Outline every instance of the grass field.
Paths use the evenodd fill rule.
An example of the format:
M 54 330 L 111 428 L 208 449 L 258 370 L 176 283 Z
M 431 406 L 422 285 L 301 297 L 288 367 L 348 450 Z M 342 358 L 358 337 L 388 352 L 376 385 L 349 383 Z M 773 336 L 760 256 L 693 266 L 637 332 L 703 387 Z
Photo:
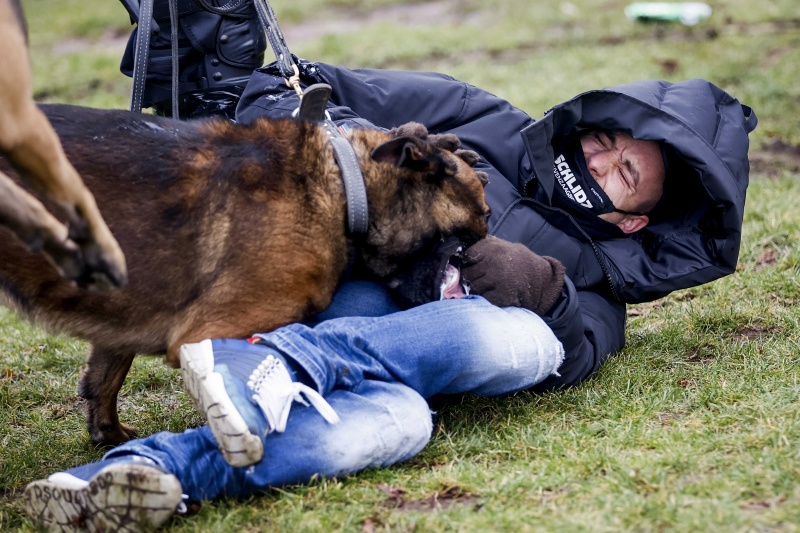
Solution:
M 303 57 L 354 66 L 444 71 L 496 93 L 535 116 L 584 90 L 646 78 L 681 79 L 699 77 L 711 80 L 756 110 L 761 124 L 751 136 L 752 169 L 739 267 L 736 275 L 629 309 L 628 345 L 585 384 L 567 392 L 541 396 L 522 394 L 498 401 L 469 396 L 440 408 L 432 442 L 418 457 L 394 467 L 277 490 L 251 500 L 205 503 L 194 516 L 171 520 L 167 531 L 432 531 L 800 531 L 800 209 L 800 11 L 795 0 L 709 2 L 715 11 L 709 20 L 692 27 L 633 23 L 624 18 L 624 1 L 447 0 L 405 3 L 391 0 L 273 0 L 291 49 Z M 69 338 L 48 336 L 0 308 L 0 531 L 30 531 L 19 497 L 27 482 L 102 456 L 85 431 L 76 385 L 87 344 Z M 127 107 L 131 81 L 118 73 L 118 65 L 130 24 L 123 7 L 114 0 L 27 0 L 36 99 L 101 107 Z M 120 415 L 146 435 L 163 429 L 176 431 L 203 423 L 182 391 L 179 375 L 156 359 L 138 359 L 121 392 Z

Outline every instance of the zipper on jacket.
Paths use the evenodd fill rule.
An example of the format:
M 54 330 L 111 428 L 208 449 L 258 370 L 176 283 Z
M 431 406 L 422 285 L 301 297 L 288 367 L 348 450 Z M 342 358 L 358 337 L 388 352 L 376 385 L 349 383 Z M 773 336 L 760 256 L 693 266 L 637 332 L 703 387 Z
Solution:
M 603 256 L 602 252 L 598 249 L 593 240 L 589 237 L 589 242 L 594 252 L 604 274 L 607 280 L 613 297 L 616 302 L 624 304 L 615 288 L 612 277 L 602 257 Z
M 605 256 L 596 245 L 592 237 L 590 237 L 569 213 L 559 208 L 551 207 L 549 208 L 563 213 L 568 219 L 580 232 L 588 242 L 592 249 L 597 259 L 603 273 L 607 281 L 613 298 L 616 302 L 624 304 L 617 291 L 610 272 L 603 258 Z

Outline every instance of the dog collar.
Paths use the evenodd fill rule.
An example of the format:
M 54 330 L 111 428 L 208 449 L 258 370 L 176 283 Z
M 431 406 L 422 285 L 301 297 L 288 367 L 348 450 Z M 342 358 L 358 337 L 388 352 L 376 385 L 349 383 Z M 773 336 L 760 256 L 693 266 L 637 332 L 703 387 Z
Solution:
M 355 152 L 347 138 L 342 135 L 336 125 L 329 119 L 324 122 L 325 129 L 329 136 L 329 140 L 334 150 L 334 158 L 340 169 L 345 189 L 347 206 L 348 224 L 351 233 L 366 233 L 368 228 L 368 204 L 365 184 Z
M 292 115 L 296 118 L 321 123 L 328 134 L 329 139 L 334 151 L 334 158 L 340 169 L 345 189 L 348 219 L 348 226 L 351 233 L 366 233 L 368 228 L 368 208 L 365 184 L 356 155 L 350 143 L 333 122 L 326 110 L 326 106 L 331 93 L 331 87 L 323 82 L 307 87 L 303 93 L 299 106 Z

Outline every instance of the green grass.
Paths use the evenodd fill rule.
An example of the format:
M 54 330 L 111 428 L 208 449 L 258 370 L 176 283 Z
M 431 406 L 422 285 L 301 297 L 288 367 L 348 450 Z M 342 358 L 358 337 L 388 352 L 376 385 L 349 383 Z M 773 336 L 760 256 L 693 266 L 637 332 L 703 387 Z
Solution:
M 196 516 L 171 520 L 168 530 L 181 531 L 701 531 L 799 531 L 800 522 L 800 210 L 800 24 L 795 0 L 760 2 L 719 0 L 712 19 L 695 27 L 638 25 L 624 19 L 622 1 L 505 0 L 411 3 L 394 12 L 403 1 L 273 1 L 283 28 L 327 29 L 332 21 L 360 21 L 364 25 L 344 33 L 304 35 L 288 45 L 302 57 L 356 66 L 426 69 L 447 72 L 503 96 L 536 116 L 580 91 L 645 78 L 683 79 L 697 76 L 710 79 L 756 109 L 761 124 L 751 137 L 753 166 L 738 273 L 711 284 L 675 293 L 659 301 L 630 307 L 626 348 L 580 388 L 537 397 L 523 393 L 503 400 L 467 397 L 439 407 L 433 441 L 420 455 L 401 465 L 274 491 L 245 501 L 228 500 L 204 504 Z M 21 507 L 20 492 L 29 481 L 102 456 L 85 433 L 76 385 L 87 346 L 81 341 L 47 335 L 0 309 L 0 531 L 31 531 Z M 27 0 L 36 98 L 101 107 L 127 107 L 130 81 L 117 72 L 129 19 L 120 4 L 112 0 Z M 179 375 L 156 358 L 137 360 L 121 394 L 120 415 L 146 435 L 161 430 L 177 431 L 203 423 L 182 391 Z M 414 13 L 414 22 L 403 22 L 401 13 Z

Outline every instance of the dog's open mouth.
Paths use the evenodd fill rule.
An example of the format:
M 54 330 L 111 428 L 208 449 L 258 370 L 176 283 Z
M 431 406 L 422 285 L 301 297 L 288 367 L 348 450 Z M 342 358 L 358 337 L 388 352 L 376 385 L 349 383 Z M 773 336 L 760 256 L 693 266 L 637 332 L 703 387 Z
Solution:
M 461 264 L 464 250 L 464 246 L 459 246 L 453 254 L 449 256 L 437 275 L 437 283 L 439 294 L 439 300 L 460 298 L 469 294 L 469 284 L 461 279 Z
M 424 251 L 415 257 L 408 266 L 397 273 L 387 283 L 399 305 L 403 308 L 407 308 L 439 300 L 460 298 L 469 294 L 469 284 L 461 278 L 462 260 L 468 245 L 460 236 L 451 235 L 426 247 Z

